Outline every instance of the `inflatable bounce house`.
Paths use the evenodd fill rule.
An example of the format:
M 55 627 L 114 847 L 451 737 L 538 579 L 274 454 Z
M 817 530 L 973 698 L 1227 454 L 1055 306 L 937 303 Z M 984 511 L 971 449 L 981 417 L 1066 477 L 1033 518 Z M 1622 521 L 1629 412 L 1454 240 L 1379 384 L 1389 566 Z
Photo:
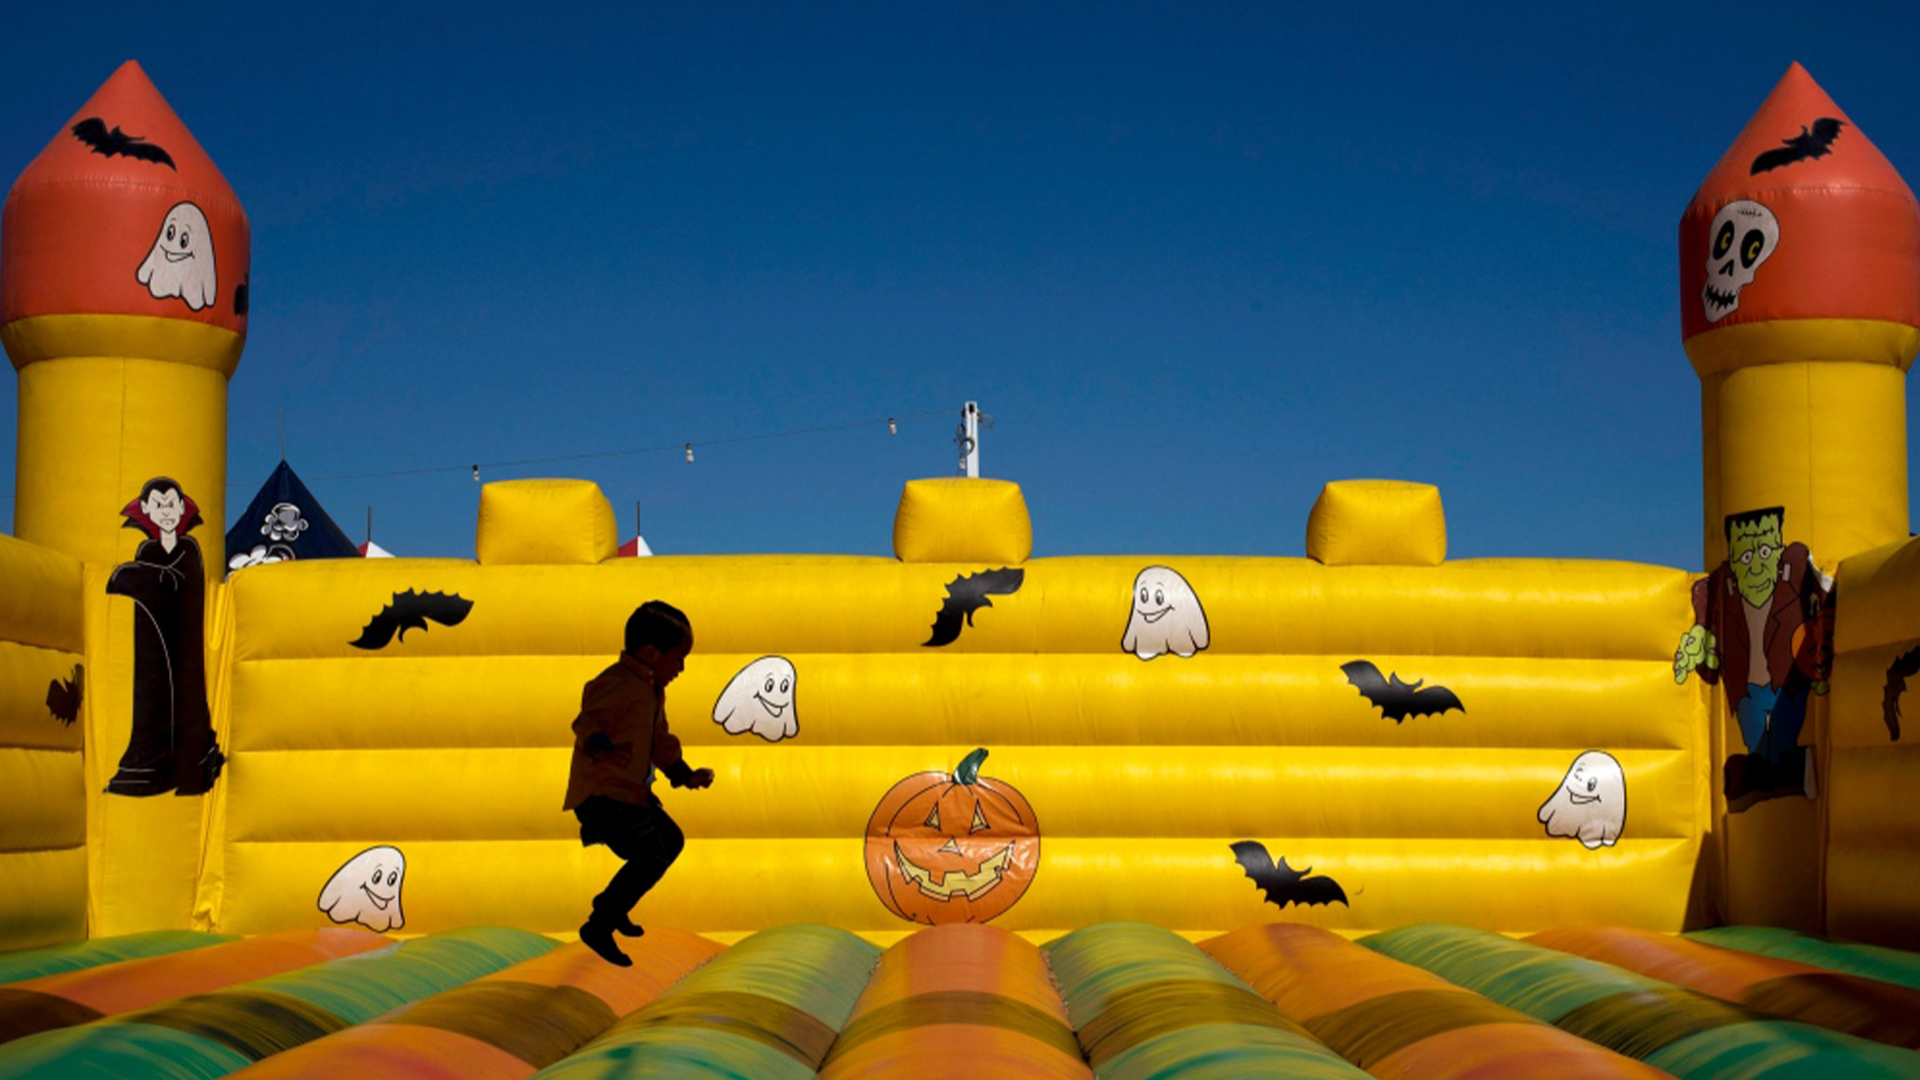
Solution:
M 1003 480 L 952 477 L 905 484 L 889 557 L 618 557 L 613 509 L 593 484 L 555 479 L 488 484 L 481 494 L 475 559 L 273 559 L 233 568 L 201 549 L 224 525 L 226 393 L 248 331 L 249 225 L 234 191 L 138 67 L 128 63 L 61 127 L 10 189 L 0 239 L 0 336 L 19 376 L 17 522 L 0 544 L 0 1047 L 1 1077 L 1089 1078 L 1920 1078 L 1920 937 L 1920 543 L 1908 535 L 1904 377 L 1920 342 L 1920 207 L 1885 157 L 1796 64 L 1700 186 L 1678 227 L 1683 340 L 1704 397 L 1704 575 L 1658 566 L 1575 560 L 1449 560 L 1439 491 L 1377 479 L 1328 483 L 1306 523 L 1306 557 L 1034 557 L 1021 488 Z M 620 654 L 628 615 L 654 597 L 679 607 L 698 639 L 667 710 L 687 761 L 718 777 L 706 791 L 656 786 L 690 840 L 610 965 L 576 937 L 589 901 L 620 863 L 562 810 L 583 686 Z M 244 522 L 269 548 L 301 533 L 292 502 Z

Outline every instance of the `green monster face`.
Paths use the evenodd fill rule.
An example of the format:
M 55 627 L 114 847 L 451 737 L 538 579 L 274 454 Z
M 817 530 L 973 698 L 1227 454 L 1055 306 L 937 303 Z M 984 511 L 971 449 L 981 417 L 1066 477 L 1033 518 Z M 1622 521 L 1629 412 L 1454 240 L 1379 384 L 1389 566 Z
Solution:
M 1728 559 L 1742 597 L 1750 605 L 1757 607 L 1765 605 L 1774 591 L 1784 546 L 1780 515 L 1767 515 L 1755 521 L 1734 523 L 1730 531 Z

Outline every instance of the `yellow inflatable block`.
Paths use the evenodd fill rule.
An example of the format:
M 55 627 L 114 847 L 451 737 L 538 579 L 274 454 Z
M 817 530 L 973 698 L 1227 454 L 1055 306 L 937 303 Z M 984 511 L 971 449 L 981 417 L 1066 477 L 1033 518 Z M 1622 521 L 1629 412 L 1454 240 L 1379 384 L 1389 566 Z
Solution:
M 1831 793 L 1831 839 L 1835 847 L 1877 848 L 1888 851 L 1905 850 L 1910 858 L 1920 849 L 1920 744 L 1887 745 L 1874 747 L 1834 749 L 1833 766 L 1836 775 L 1844 776 L 1846 782 L 1836 785 Z M 1909 910 L 1920 909 L 1920 897 L 1907 897 Z M 1919 725 L 1920 717 L 1911 717 Z
M 5 535 L 0 535 L 0 641 L 11 641 L 79 654 L 83 646 L 80 563 L 70 556 Z
M 1407 750 L 1249 745 L 1200 748 L 1007 746 L 991 748 L 983 773 L 1027 796 L 1044 836 L 1153 838 L 1253 836 L 1279 830 L 1330 845 L 1367 837 L 1453 838 L 1464 844 L 1544 839 L 1549 835 L 1539 816 L 1584 748 Z M 233 777 L 226 830 L 228 843 L 394 841 L 409 837 L 452 840 L 563 840 L 578 837 L 577 821 L 559 808 L 567 774 L 568 751 L 491 748 L 460 751 L 432 750 L 266 752 L 249 755 Z M 715 787 L 700 792 L 672 790 L 662 781 L 655 790 L 691 838 L 755 840 L 779 847 L 816 836 L 857 842 L 881 798 L 898 781 L 922 772 L 950 770 L 973 746 L 787 747 L 772 751 L 744 744 L 689 752 L 690 763 L 715 769 Z M 1697 825 L 1692 772 L 1701 765 L 1692 750 L 1617 750 L 1611 754 L 1625 780 L 1616 840 L 1686 839 Z M 1207 797 L 1230 780 L 1233 799 Z M 1557 886 L 1541 883 L 1538 894 L 1551 897 Z
M 1177 572 L 1198 604 L 1175 620 L 1204 617 L 1209 644 L 1198 656 L 1300 654 L 1343 656 L 1445 655 L 1663 660 L 1670 664 L 1675 644 L 1691 624 L 1690 576 L 1679 570 L 1635 564 L 1568 560 L 1464 560 L 1433 567 L 1330 568 L 1305 559 L 1206 557 L 1074 557 L 1028 561 L 1016 591 L 995 594 L 945 646 L 927 646 L 955 581 L 993 564 L 922 564 L 846 556 L 667 556 L 586 566 L 483 567 L 457 560 L 323 560 L 252 568 L 231 580 L 237 657 L 243 661 L 324 657 L 595 656 L 613 660 L 626 618 L 644 599 L 663 597 L 688 613 L 697 635 L 694 659 L 724 653 L 889 653 L 947 657 L 971 654 L 1078 653 L 1132 657 L 1160 642 L 1136 633 L 1133 649 L 1126 648 L 1141 576 L 1171 581 L 1161 570 Z M 457 594 L 472 606 L 457 626 L 428 622 L 371 649 L 353 647 L 382 611 L 407 592 Z M 1163 666 L 1190 660 L 1164 649 L 1154 663 Z
M 1920 860 L 1911 848 L 1845 847 L 1835 844 L 1828 853 L 1827 878 L 1827 935 L 1908 950 L 1920 950 L 1920 917 L 1916 917 L 1916 897 L 1920 897 Z
M 1453 922 L 1519 933 L 1605 918 L 1608 924 L 1671 931 L 1680 927 L 1699 850 L 1694 839 L 1629 839 L 1594 851 L 1565 840 L 1464 841 L 1450 838 L 1324 840 L 1263 831 L 1249 836 L 1190 838 L 1056 838 L 1045 840 L 1041 865 L 1028 892 L 992 925 L 1016 932 L 1080 927 L 1113 919 L 1148 922 L 1189 934 L 1217 932 L 1278 918 L 1351 931 L 1378 930 L 1425 921 Z M 866 878 L 861 843 L 838 838 L 807 838 L 777 843 L 691 836 L 682 856 L 633 912 L 634 920 L 715 935 L 809 921 L 865 934 L 893 934 L 916 927 L 884 909 Z M 620 862 L 602 847 L 584 848 L 576 840 L 472 842 L 403 839 L 405 935 L 473 925 L 510 925 L 556 935 L 571 935 Z M 327 923 L 315 900 L 332 873 L 376 840 L 348 842 L 263 842 L 234 845 L 227 861 L 227 888 L 215 923 L 222 932 L 248 934 Z M 1340 882 L 1350 903 L 1274 908 L 1236 863 L 1230 842 L 1258 838 L 1274 857 Z M 1541 893 L 1544 881 L 1564 881 L 1565 889 Z
M 1027 560 L 1032 551 L 1032 526 L 1020 486 L 1008 481 L 974 478 L 935 478 L 909 481 L 904 488 L 894 522 L 893 544 L 896 558 L 909 563 L 943 562 L 1017 565 Z
M 561 479 L 526 479 L 485 484 L 482 488 L 476 546 L 478 561 L 484 565 L 537 564 L 593 564 L 616 556 L 618 547 L 617 528 L 612 508 L 597 485 L 588 481 Z
M 1920 649 L 1920 628 L 1913 636 L 1887 645 L 1840 652 L 1834 657 L 1827 703 L 1828 744 L 1836 751 L 1843 748 L 1890 749 L 1889 743 L 1899 742 L 1920 745 L 1920 671 L 1904 676 L 1893 669 L 1904 656 L 1908 668 L 1920 663 L 1914 654 Z M 1895 690 L 1893 715 L 1889 716 L 1888 688 Z M 1916 790 L 1920 790 L 1920 773 L 1915 774 Z M 1905 687 L 1892 685 L 1902 679 Z
M 1836 619 L 1836 652 L 1855 652 L 1920 636 L 1920 539 L 1911 538 L 1884 545 L 1852 557 L 1841 564 L 1839 576 L 1845 596 L 1844 617 Z
M 87 937 L 88 877 L 86 848 L 80 847 L 20 852 L 0 852 L 0 878 L 7 886 L 0 889 L 0 950 L 8 951 L 76 941 Z
M 1350 480 L 1327 483 L 1312 508 L 1307 526 L 1306 549 L 1308 557 L 1327 565 L 1386 565 L 1437 566 L 1444 561 L 1446 549 L 1445 519 L 1437 486 L 1390 480 Z
M 79 751 L 82 745 L 86 697 L 91 693 L 81 655 L 0 640 L 0 747 L 22 747 Z M 48 703 L 53 696 L 63 711 L 56 714 Z M 83 668 L 76 679 L 73 668 Z
M 81 755 L 75 752 L 6 748 L 0 750 L 0 851 L 26 851 L 52 849 L 82 849 L 86 843 L 85 800 Z
M 917 654 L 779 653 L 795 671 L 789 700 L 797 746 L 1154 745 L 1173 739 L 1183 746 L 1515 747 L 1552 745 L 1546 734 L 1568 733 L 1560 746 L 1596 741 L 1615 748 L 1668 749 L 1687 746 L 1707 700 L 1693 687 L 1673 684 L 1670 659 L 1606 660 L 1370 655 L 1382 676 L 1455 688 L 1469 708 L 1395 723 L 1368 703 L 1341 668 L 1357 656 L 1210 656 L 1205 666 L 1145 663 L 1128 654 L 979 654 L 945 657 Z M 243 661 L 233 671 L 230 751 L 563 747 L 585 682 L 611 663 L 611 656 L 507 656 Z M 696 652 L 667 694 L 670 726 L 688 748 L 768 744 L 754 733 L 730 734 L 713 716 L 729 715 L 727 689 L 765 653 Z

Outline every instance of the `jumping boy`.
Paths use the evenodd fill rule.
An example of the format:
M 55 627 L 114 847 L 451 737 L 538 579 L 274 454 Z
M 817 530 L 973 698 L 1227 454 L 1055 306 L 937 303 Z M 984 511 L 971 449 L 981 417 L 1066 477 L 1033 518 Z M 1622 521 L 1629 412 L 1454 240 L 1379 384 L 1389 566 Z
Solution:
M 683 761 L 679 739 L 670 733 L 664 710 L 664 690 L 682 671 L 694 639 L 687 616 L 662 600 L 650 600 L 634 611 L 625 625 L 624 650 L 616 662 L 584 686 L 581 711 L 572 724 L 575 740 L 564 810 L 573 810 L 580 823 L 582 845 L 604 844 L 626 862 L 603 891 L 593 899 L 591 915 L 579 930 L 580 939 L 608 962 L 625 967 L 633 963 L 612 940 L 614 931 L 635 938 L 645 932 L 628 917 L 636 902 L 657 883 L 684 848 L 684 835 L 651 791 L 656 767 L 677 787 L 700 789 L 710 786 L 715 776 L 711 768 L 692 769 Z

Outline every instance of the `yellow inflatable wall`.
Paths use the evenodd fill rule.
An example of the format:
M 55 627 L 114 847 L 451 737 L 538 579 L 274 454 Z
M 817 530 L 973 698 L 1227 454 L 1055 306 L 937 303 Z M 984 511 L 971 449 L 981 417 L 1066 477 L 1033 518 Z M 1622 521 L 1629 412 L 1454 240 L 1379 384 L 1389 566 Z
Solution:
M 322 885 L 362 850 L 390 846 L 403 854 L 405 933 L 492 922 L 567 933 L 616 865 L 603 848 L 583 849 L 561 802 L 580 686 L 615 658 L 626 615 L 646 598 L 667 598 L 691 617 L 698 646 L 667 698 L 690 763 L 719 773 L 710 791 L 660 791 L 690 838 L 686 853 L 636 917 L 727 937 L 781 922 L 822 922 L 885 939 L 915 926 L 882 904 L 862 862 L 870 815 L 896 782 L 988 750 L 981 774 L 1023 794 L 1038 819 L 1040 859 L 1030 887 L 995 923 L 1043 937 L 1106 919 L 1137 919 L 1196 933 L 1229 929 L 1274 915 L 1230 846 L 1246 839 L 1343 887 L 1348 902 L 1287 908 L 1287 917 L 1358 930 L 1437 918 L 1516 931 L 1589 920 L 1677 930 L 1686 911 L 1706 809 L 1703 696 L 1671 679 L 1671 640 L 1686 624 L 1689 576 L 1671 569 L 1595 562 L 1486 560 L 1421 567 L 1341 566 L 1283 558 L 1042 558 L 1012 567 L 852 557 L 660 557 L 585 565 L 484 565 L 448 560 L 331 561 L 253 567 L 234 575 L 225 593 L 234 652 L 217 724 L 231 761 L 217 792 L 197 924 L 247 934 L 312 923 Z M 1618 761 L 1629 805 L 1617 831 L 1543 822 L 1579 756 L 1592 750 Z M 1363 696 L 1342 666 L 1364 659 L 1386 679 L 1451 688 L 1460 706 L 1393 719 Z M 729 683 L 777 667 L 791 678 L 777 722 L 756 702 L 763 728 L 728 734 Z M 929 647 L 959 581 L 998 570 L 1018 570 L 966 618 L 953 614 L 951 642 Z M 470 606 L 451 626 L 429 614 L 372 649 L 401 611 L 433 595 Z M 1181 596 L 1155 626 L 1139 623 L 1141 585 Z M 570 523 L 522 519 L 519 527 L 571 531 Z
M 1920 950 L 1920 541 L 1911 539 L 1874 549 L 1840 564 L 1839 582 L 1843 616 L 1838 625 L 1829 717 L 1825 882 L 1826 926 L 1836 936 Z
M 88 729 L 87 672 L 84 666 L 80 564 L 72 558 L 0 535 L 0 823 L 0 882 L 0 950 L 75 940 L 86 935 L 87 875 L 87 803 L 82 775 L 82 739 Z

